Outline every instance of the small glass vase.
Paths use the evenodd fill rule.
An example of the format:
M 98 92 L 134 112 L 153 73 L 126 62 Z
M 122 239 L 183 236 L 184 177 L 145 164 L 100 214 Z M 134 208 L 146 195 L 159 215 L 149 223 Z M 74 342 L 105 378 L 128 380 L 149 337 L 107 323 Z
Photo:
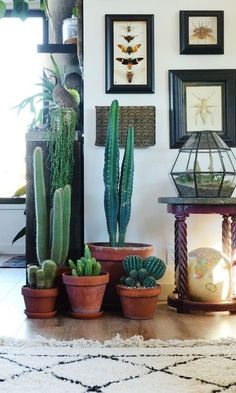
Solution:
M 62 32 L 63 40 L 63 44 L 75 44 L 77 43 L 78 27 L 78 22 L 76 17 L 70 17 L 72 18 L 68 18 L 63 21 Z

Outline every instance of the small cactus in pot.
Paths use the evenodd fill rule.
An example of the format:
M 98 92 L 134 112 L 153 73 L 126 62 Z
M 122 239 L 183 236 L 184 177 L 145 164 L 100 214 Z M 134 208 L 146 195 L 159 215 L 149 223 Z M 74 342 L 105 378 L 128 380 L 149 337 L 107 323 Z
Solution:
M 165 262 L 158 258 L 154 256 L 150 256 L 143 260 L 138 256 L 131 256 L 126 257 L 122 262 L 124 270 L 128 274 L 120 279 L 120 284 L 124 286 L 135 288 L 151 288 L 157 286 L 157 280 L 162 278 L 166 270 L 166 266 Z
M 71 313 L 72 317 L 82 319 L 88 319 L 97 318 L 102 315 L 102 311 L 100 311 L 104 295 L 106 286 L 109 280 L 109 273 L 103 272 L 101 270 L 101 264 L 94 258 L 92 256 L 88 245 L 85 245 L 84 254 L 82 257 L 75 262 L 69 259 L 69 266 L 71 270 L 71 274 L 63 273 L 63 282 L 65 285 L 69 300 L 72 312 Z
M 117 287 L 117 292 L 120 297 L 123 313 L 126 318 L 135 319 L 149 319 L 153 317 L 156 309 L 157 300 L 161 290 L 156 281 L 162 278 L 166 270 L 166 264 L 160 259 L 154 256 L 151 256 L 143 259 L 138 256 L 127 256 L 122 263 L 126 276 L 124 276 L 120 279 L 120 283 Z
M 30 318 L 42 318 L 42 319 L 54 317 L 56 313 L 56 300 L 59 292 L 57 287 L 55 287 L 55 280 L 57 267 L 56 263 L 52 260 L 46 260 L 42 262 L 41 266 L 35 265 L 27 265 L 27 277 L 28 285 L 23 286 L 21 291 L 24 297 L 25 307 L 25 314 Z

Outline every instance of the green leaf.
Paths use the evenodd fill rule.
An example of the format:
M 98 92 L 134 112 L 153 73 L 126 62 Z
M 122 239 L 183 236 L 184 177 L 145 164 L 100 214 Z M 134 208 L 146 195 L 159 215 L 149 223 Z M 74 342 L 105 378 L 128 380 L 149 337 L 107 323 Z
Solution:
M 18 240 L 22 237 L 26 235 L 26 227 L 25 227 L 21 229 L 17 234 L 12 241 L 12 244 Z
M 4 1 L 0 0 L 0 18 L 1 18 L 5 15 L 6 9 L 6 5 Z
M 27 4 L 29 3 L 24 0 L 13 0 L 13 13 L 12 11 L 13 16 L 19 17 L 23 22 L 26 18 L 27 18 L 28 14 L 29 5 Z

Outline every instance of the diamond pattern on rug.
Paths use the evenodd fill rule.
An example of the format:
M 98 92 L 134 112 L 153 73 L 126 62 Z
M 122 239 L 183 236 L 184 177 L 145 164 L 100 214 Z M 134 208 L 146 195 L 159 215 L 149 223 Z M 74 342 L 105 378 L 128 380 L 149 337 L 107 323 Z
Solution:
M 104 393 L 144 393 L 148 391 L 155 393 L 236 393 L 236 345 L 191 346 L 146 348 L 131 347 L 120 348 L 94 347 L 90 348 L 67 346 L 63 343 L 61 347 L 46 346 L 32 347 L 0 347 L 0 391 L 6 393 L 42 393 L 42 386 L 46 386 L 47 393 L 87 393 L 91 392 Z

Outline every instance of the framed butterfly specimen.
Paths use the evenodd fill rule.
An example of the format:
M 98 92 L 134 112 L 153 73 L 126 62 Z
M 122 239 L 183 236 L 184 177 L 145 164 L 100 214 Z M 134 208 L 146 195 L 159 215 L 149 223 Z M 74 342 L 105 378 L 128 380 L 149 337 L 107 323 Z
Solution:
M 154 15 L 111 15 L 105 15 L 105 55 L 106 71 L 105 79 L 106 85 L 106 93 L 154 93 Z

